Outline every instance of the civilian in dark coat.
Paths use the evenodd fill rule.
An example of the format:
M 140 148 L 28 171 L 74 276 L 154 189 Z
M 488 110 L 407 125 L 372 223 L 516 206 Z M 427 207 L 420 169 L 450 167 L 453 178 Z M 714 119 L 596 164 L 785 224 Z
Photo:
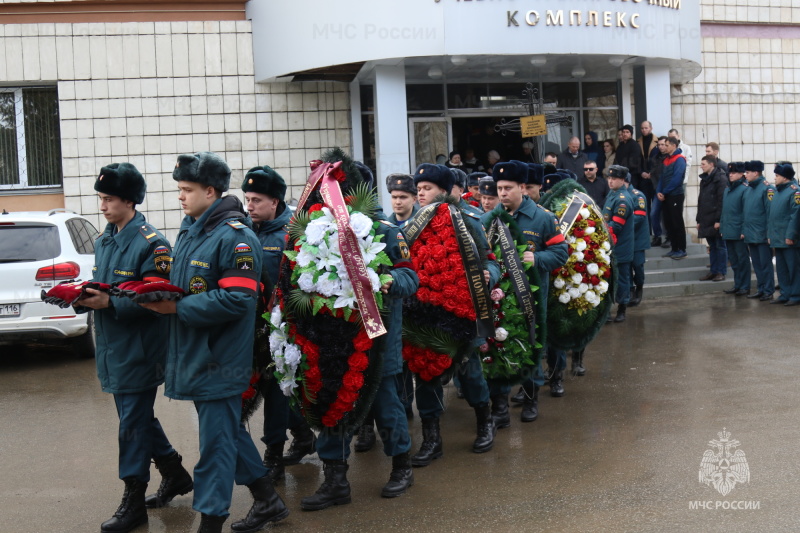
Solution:
M 727 251 L 725 243 L 720 233 L 720 221 L 722 213 L 722 205 L 724 194 L 728 184 L 727 175 L 716 166 L 716 158 L 707 154 L 701 161 L 701 168 L 703 172 L 700 176 L 700 182 L 696 220 L 697 224 L 698 237 L 706 239 L 709 247 L 710 255 L 710 272 L 699 280 L 724 281 L 727 269 Z
M 578 177 L 577 182 L 582 185 L 587 192 L 592 198 L 600 210 L 605 204 L 605 200 L 610 190 L 606 179 L 598 176 L 598 165 L 593 161 L 587 161 L 584 165 L 583 170 L 583 174 Z
M 580 140 L 576 137 L 572 137 L 569 141 L 567 149 L 558 155 L 556 165 L 557 169 L 564 169 L 572 171 L 577 176 L 582 175 L 584 163 L 589 160 L 588 156 L 580 150 Z
M 615 158 L 615 164 L 628 168 L 633 180 L 637 182 L 642 170 L 642 152 L 637 142 L 633 140 L 633 127 L 629 125 L 625 125 L 622 129 L 622 140 L 617 147 Z

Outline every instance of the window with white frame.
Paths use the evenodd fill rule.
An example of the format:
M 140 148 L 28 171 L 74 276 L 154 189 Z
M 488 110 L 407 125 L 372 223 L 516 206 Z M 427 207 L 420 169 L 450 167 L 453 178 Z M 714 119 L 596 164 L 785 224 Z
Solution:
M 0 190 L 16 189 L 61 187 L 62 181 L 61 148 L 57 91 L 55 87 L 36 87 L 6 88 L 0 87 Z

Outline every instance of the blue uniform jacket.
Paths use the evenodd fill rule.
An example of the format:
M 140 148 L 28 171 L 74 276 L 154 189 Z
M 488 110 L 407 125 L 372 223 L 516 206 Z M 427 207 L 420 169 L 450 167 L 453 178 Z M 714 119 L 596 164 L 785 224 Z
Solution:
M 387 295 L 383 295 L 387 313 L 384 320 L 387 332 L 382 338 L 383 376 L 392 376 L 402 372 L 402 312 L 403 298 L 416 294 L 419 284 L 419 280 L 410 258 L 410 249 L 401 230 L 395 225 L 383 219 L 377 228 L 376 233 L 384 236 L 382 240 L 387 245 L 384 250 L 392 261 L 394 266 L 390 268 L 388 273 L 392 275 L 393 281 Z M 378 218 L 383 218 L 381 213 Z
M 103 391 L 110 393 L 136 393 L 155 388 L 164 382 L 164 369 L 167 353 L 168 321 L 163 317 L 145 309 L 126 297 L 110 297 L 111 308 L 94 310 L 96 333 L 96 358 L 97 374 Z M 147 222 L 141 213 L 136 212 L 133 219 L 118 233 L 114 224 L 108 224 L 95 243 L 95 263 L 93 281 L 110 284 L 116 282 L 147 280 L 169 281 L 172 251 L 166 238 Z
M 293 213 L 286 207 L 285 203 L 281 201 L 278 208 L 281 212 L 272 220 L 259 223 L 256 232 L 258 238 L 261 244 L 263 255 L 263 262 L 262 269 L 268 273 L 273 284 L 277 283 L 279 272 L 280 262 L 282 258 L 285 247 L 285 237 L 287 233 L 287 225 Z
M 635 221 L 631 220 L 634 216 L 633 200 L 632 196 L 624 187 L 616 191 L 609 191 L 603 211 L 604 219 L 610 230 L 616 236 L 617 240 L 612 249 L 618 263 L 627 263 L 633 261 Z
M 558 219 L 554 214 L 525 196 L 519 208 L 512 216 L 528 243 L 529 248 L 534 254 L 534 265 L 539 271 L 541 277 L 543 301 L 546 301 L 549 288 L 549 280 L 551 271 L 564 265 L 569 257 L 568 246 L 558 228 Z M 506 209 L 499 203 L 492 212 L 484 214 L 482 218 L 484 224 L 488 224 L 492 213 Z
M 800 211 L 800 186 L 793 180 L 786 183 L 772 187 L 766 191 L 769 203 L 768 222 L 768 236 L 771 248 L 790 248 L 784 240 L 788 239 L 795 241 L 794 247 L 798 247 L 798 230 L 796 221 L 798 211 Z
M 634 251 L 643 251 L 651 248 L 650 231 L 650 223 L 647 208 L 647 201 L 645 196 L 642 192 L 628 184 L 628 191 L 633 196 L 632 201 L 634 205 Z
M 738 180 L 729 183 L 723 194 L 723 201 L 721 218 L 720 223 L 720 233 L 723 239 L 736 241 L 741 240 L 744 220 L 743 205 L 744 196 L 747 191 L 748 186 L 745 178 L 743 177 Z
M 387 217 L 388 221 L 396 225 L 402 229 L 408 222 L 408 221 L 412 219 L 419 209 L 418 205 L 414 203 L 411 214 L 409 218 L 403 221 L 398 221 L 395 213 L 392 213 Z
M 481 217 L 471 206 L 467 206 L 470 210 L 464 209 L 462 210 L 464 222 L 473 229 L 473 233 L 478 236 L 478 242 L 475 243 L 481 258 L 488 257 L 492 252 L 487 240 L 485 231 L 481 221 Z M 501 274 L 500 267 L 496 260 L 489 258 L 487 265 L 487 269 L 490 275 L 489 287 L 493 287 L 499 279 Z
M 763 176 L 759 176 L 758 178 L 749 183 L 744 193 L 743 204 L 743 222 L 742 233 L 744 236 L 744 242 L 748 244 L 759 244 L 767 242 L 767 213 L 769 200 L 767 198 L 767 185 L 766 180 Z
M 218 200 L 196 220 L 188 216 L 184 219 L 176 241 L 171 279 L 173 283 L 190 293 L 177 302 L 177 315 L 171 315 L 168 360 L 164 393 L 170 398 L 205 401 L 225 398 L 240 394 L 247 388 L 252 370 L 252 354 L 258 277 L 262 267 L 262 258 L 260 242 L 249 226 L 250 221 L 236 197 L 228 196 Z

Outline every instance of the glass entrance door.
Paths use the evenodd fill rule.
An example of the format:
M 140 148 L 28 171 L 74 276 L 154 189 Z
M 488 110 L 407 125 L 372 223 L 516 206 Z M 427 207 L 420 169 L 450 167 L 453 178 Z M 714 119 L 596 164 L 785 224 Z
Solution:
M 416 117 L 409 119 L 409 135 L 410 161 L 412 171 L 423 163 L 437 163 L 438 156 L 443 156 L 445 162 L 452 146 L 452 128 L 450 119 L 443 117 Z

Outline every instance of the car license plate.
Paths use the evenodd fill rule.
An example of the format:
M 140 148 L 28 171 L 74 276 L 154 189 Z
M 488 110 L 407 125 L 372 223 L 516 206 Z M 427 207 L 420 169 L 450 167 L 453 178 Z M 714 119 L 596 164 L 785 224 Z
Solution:
M 0 317 L 16 317 L 20 315 L 20 304 L 0 304 Z

